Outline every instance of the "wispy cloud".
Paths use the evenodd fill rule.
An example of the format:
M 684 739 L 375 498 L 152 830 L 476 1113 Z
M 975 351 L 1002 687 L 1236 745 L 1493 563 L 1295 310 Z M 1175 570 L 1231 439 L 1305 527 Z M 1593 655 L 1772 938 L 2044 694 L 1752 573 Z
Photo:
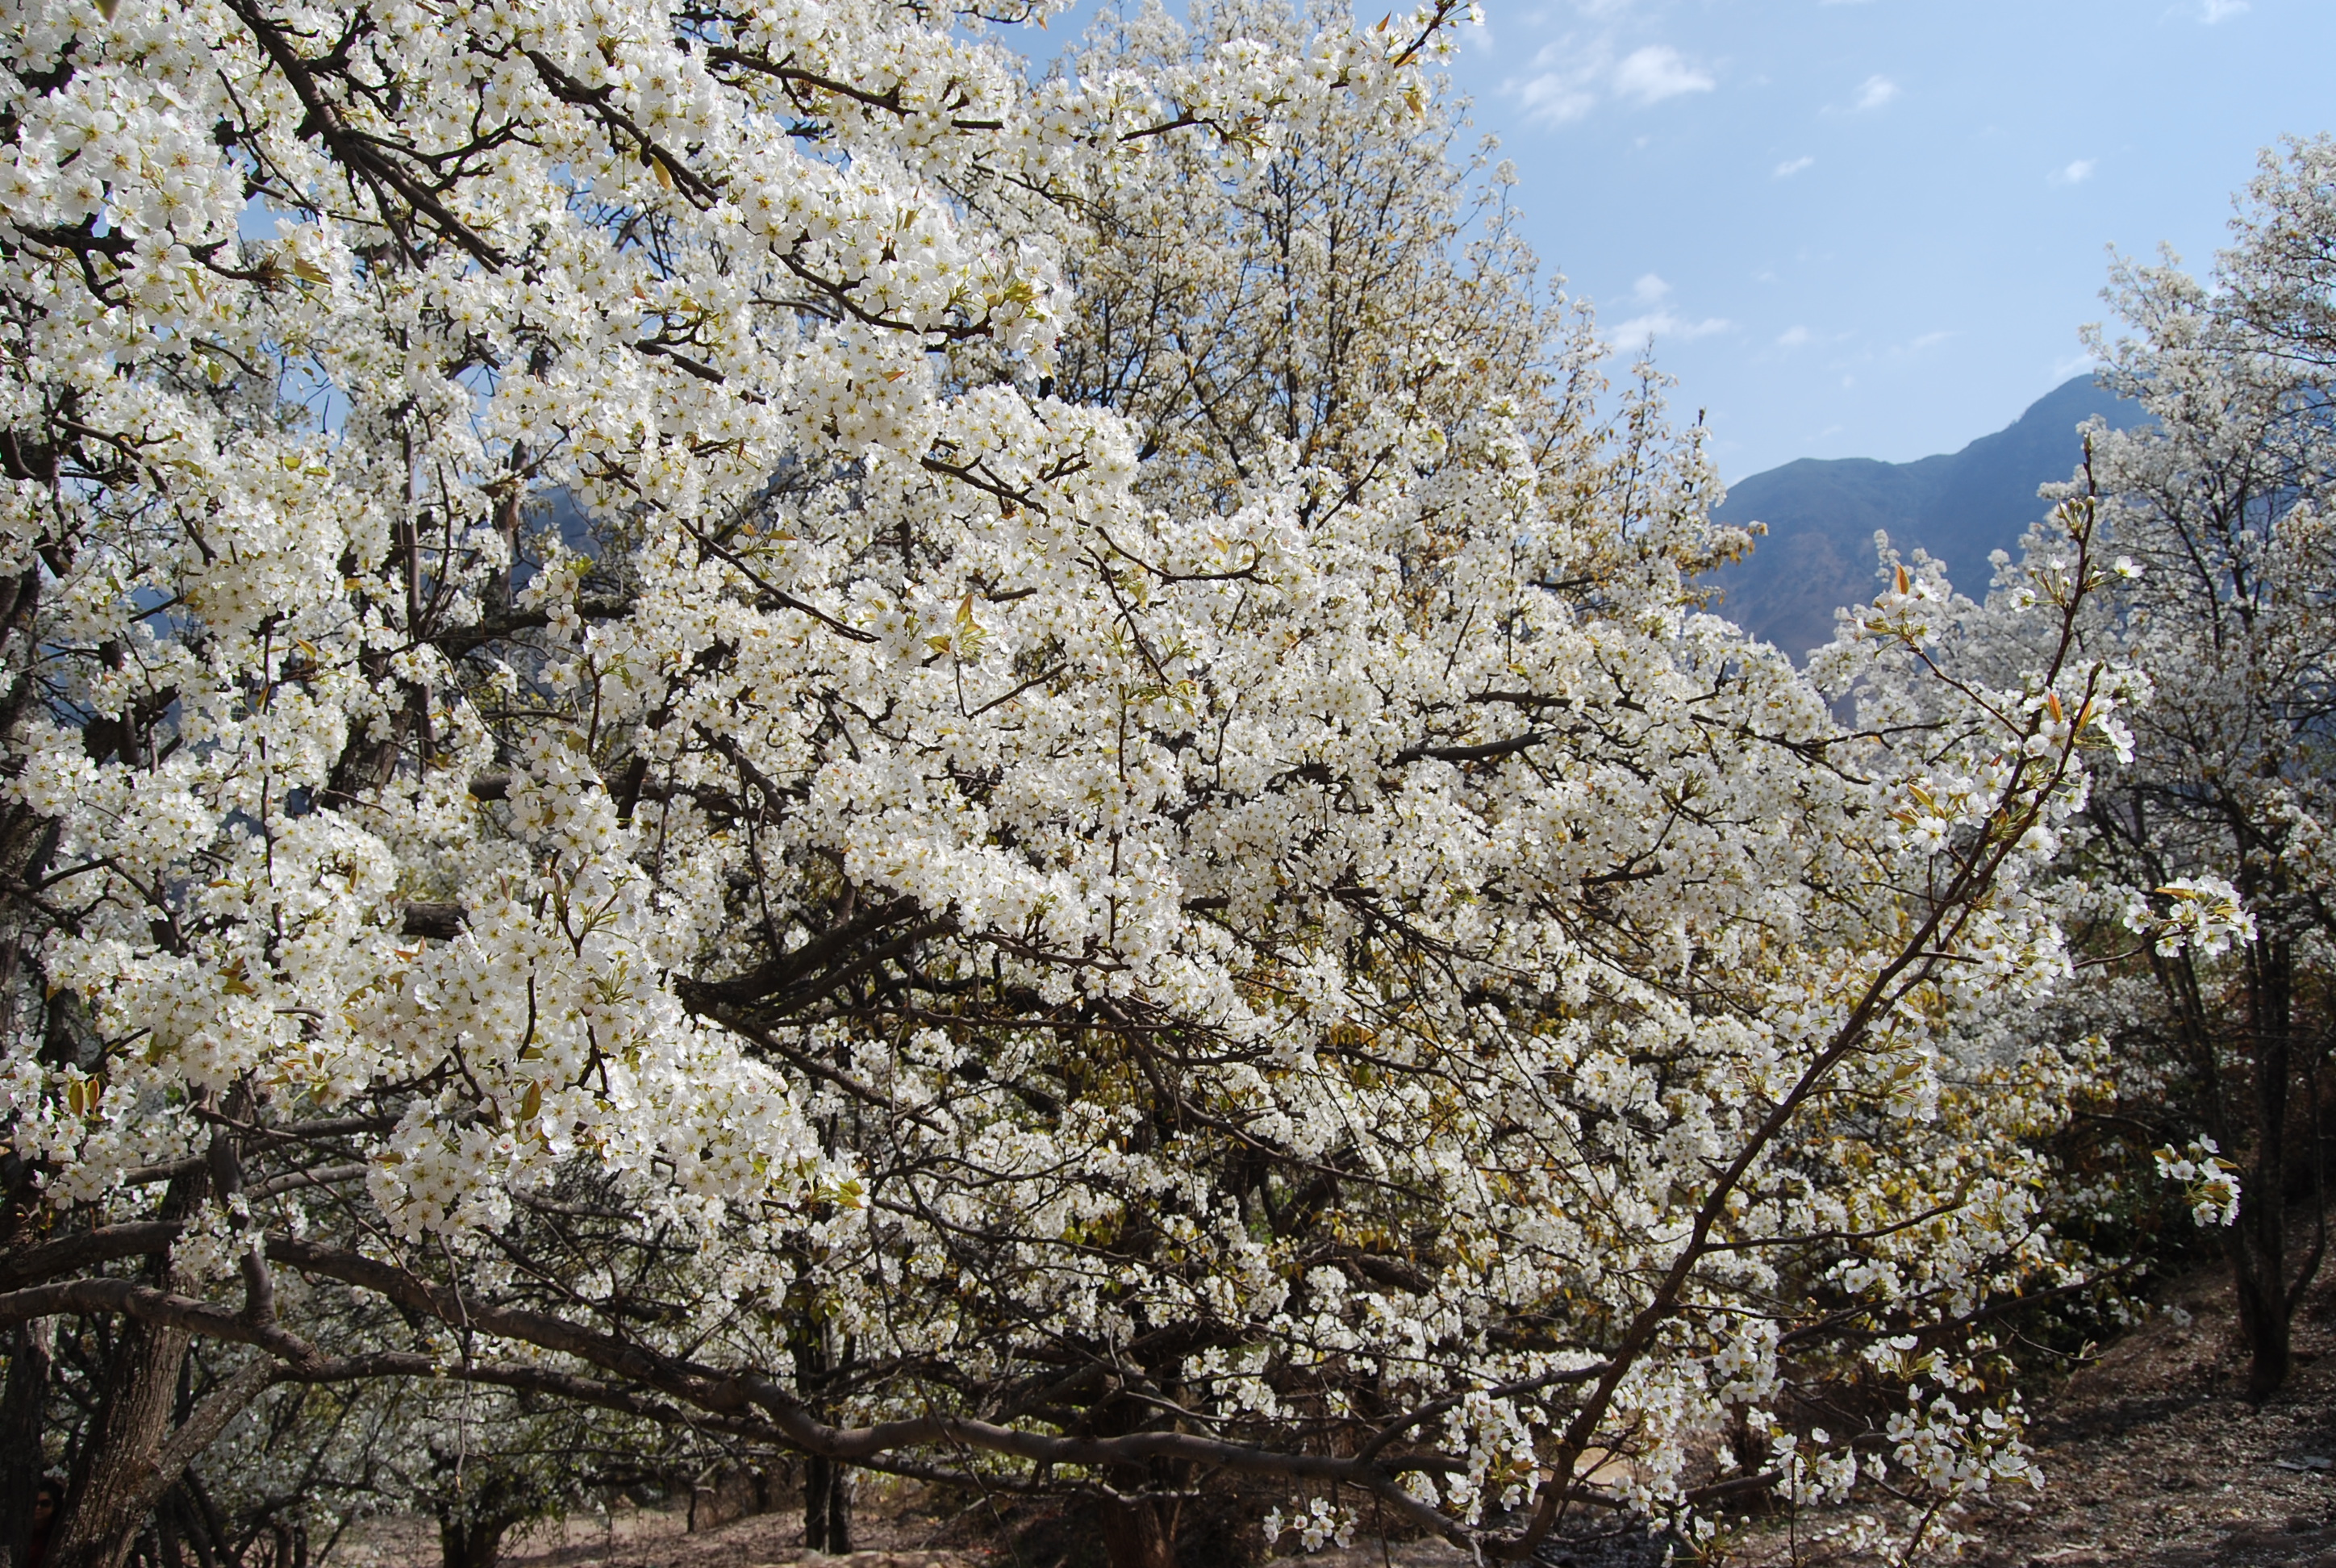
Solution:
M 1812 156 L 1806 155 L 1777 163 L 1773 171 L 1773 177 L 1778 179 L 1788 178 L 1812 166 L 1815 161 Z
M 1776 340 L 1776 346 L 1788 350 L 1803 346 L 1810 341 L 1812 336 L 1805 326 L 1796 325 L 1779 336 Z
M 1911 352 L 1920 352 L 1942 344 L 1958 335 L 1952 330 L 1935 330 L 1917 336 L 1909 343 L 1908 347 Z
M 1630 296 L 1632 302 L 1641 307 L 1640 313 L 1611 327 L 1604 336 L 1611 344 L 1623 351 L 1642 351 L 1657 339 L 1688 341 L 1731 330 L 1734 324 L 1721 317 L 1690 318 L 1673 311 L 1664 304 L 1672 292 L 1671 285 L 1651 271 L 1636 280 Z
M 1675 48 L 1666 45 L 1650 45 L 1632 52 L 1614 68 L 1612 88 L 1618 95 L 1631 98 L 1645 105 L 1684 94 L 1713 91 L 1717 82 L 1708 73 L 1690 65 Z
M 2213 25 L 2250 10 L 2249 0 L 2202 0 L 2199 9 L 2199 19 L 2204 24 Z
M 1581 120 L 1607 100 L 1626 101 L 1644 107 L 1686 94 L 1712 92 L 1718 84 L 1714 74 L 1669 45 L 1650 44 L 1618 57 L 1609 38 L 1582 39 L 1571 34 L 1543 47 L 1534 57 L 1532 75 L 1504 84 L 1503 91 L 1518 98 L 1532 120 L 1557 125 Z
M 1512 89 L 1523 103 L 1530 119 L 1550 124 L 1563 124 L 1584 118 L 1600 100 L 1593 81 L 1578 73 L 1542 72 Z
M 1901 94 L 1900 86 L 1886 76 L 1876 74 L 1869 77 L 1860 85 L 1854 105 L 1854 109 L 1861 112 L 1871 111 L 1884 106 Z
M 2091 178 L 2097 168 L 2098 161 L 2093 159 L 2079 159 L 2072 161 L 2053 172 L 2049 178 L 2052 183 L 2059 185 L 2077 185 Z
M 1634 317 L 1616 325 L 1607 333 L 1608 341 L 1621 350 L 1634 351 L 1643 350 L 1657 340 L 1689 341 L 1731 330 L 1734 323 L 1720 317 L 1691 319 L 1666 310 Z

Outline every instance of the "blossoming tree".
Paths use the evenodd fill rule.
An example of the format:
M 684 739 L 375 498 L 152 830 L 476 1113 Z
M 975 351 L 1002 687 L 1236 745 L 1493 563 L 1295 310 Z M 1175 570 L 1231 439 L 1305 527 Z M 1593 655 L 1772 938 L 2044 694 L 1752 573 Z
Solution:
M 2065 639 L 1985 687 L 1940 678 L 1907 726 L 1848 731 L 1776 652 L 1700 613 L 1688 575 L 1734 543 L 1705 520 L 1712 486 L 1693 442 L 1664 433 L 1651 384 L 1597 416 L 1595 346 L 1502 293 L 1522 275 L 1498 254 L 1408 253 L 1386 277 L 1431 277 L 1475 315 L 1407 318 L 1394 285 L 1362 288 L 1329 152 L 1351 169 L 1444 169 L 1420 70 L 1451 10 L 1367 25 L 1229 14 L 1183 42 L 1157 17 L 1142 37 L 1031 83 L 991 14 L 842 4 L 27 4 L 8 15 L 0 297 L 5 298 L 5 897 L 9 1125 L 0 1320 L 21 1325 L 5 1408 L 36 1436 L 41 1323 L 62 1313 L 118 1320 L 53 1558 L 113 1568 L 144 1512 L 268 1385 L 445 1376 L 711 1427 L 832 1462 L 1095 1496 L 1112 1561 L 1164 1563 L 1177 1497 L 1229 1468 L 1440 1531 L 1497 1556 L 1527 1553 L 1570 1510 L 1691 1503 L 1700 1487 L 1898 1487 L 1919 1534 L 1955 1494 L 2027 1473 L 2002 1406 L 1958 1337 L 1971 1320 L 2081 1261 L 2056 1245 L 2024 1137 L 2049 1125 L 2071 1067 L 2052 1053 L 1972 1050 L 2007 999 L 2048 985 L 2065 963 L 2050 911 L 2027 883 L 2084 795 L 2085 746 L 2116 744 L 2122 677 Z M 1203 250 L 1121 396 L 1093 369 L 1137 339 L 1071 317 L 1141 292 L 1127 239 L 1178 217 Z M 1902 579 L 1835 650 L 1835 675 L 1920 666 L 1936 585 Z M 1886 1374 L 1913 1388 L 1888 1427 L 1820 1438 L 1790 1402 L 1808 1375 Z M 403 1328 L 354 1344 L 303 1332 L 321 1289 L 375 1298 Z M 2072 620 L 2102 571 L 2080 520 L 2039 591 Z M 192 1337 L 248 1348 L 241 1367 L 174 1408 Z M 1357 1521 L 1309 1493 L 1299 1532 L 1315 1544 Z
M 2326 512 L 2336 477 L 2326 317 L 2336 147 L 2324 138 L 2267 154 L 2209 287 L 2174 265 L 2120 265 L 2109 294 L 2130 334 L 2097 341 L 2107 383 L 2146 409 L 2152 420 L 2127 432 L 2093 432 L 2087 470 L 2070 493 L 2098 495 L 2101 547 L 2121 568 L 2074 628 L 2082 648 L 2148 672 L 2151 696 L 2131 716 L 2135 752 L 2099 774 L 2064 868 L 2088 956 L 2088 981 L 2057 1004 L 2056 1027 L 2095 1032 L 2115 1047 L 2127 1108 L 2153 1135 L 2159 1167 L 2200 1195 L 2201 1219 L 2221 1219 L 2255 1393 L 2270 1393 L 2288 1376 L 2290 1320 L 2323 1256 L 2319 1240 L 2290 1256 L 2291 1196 L 2324 1182 L 2321 1068 L 2335 1038 L 2328 989 L 2336 908 L 2328 837 L 2331 817 L 2330 695 L 2336 687 L 2336 570 Z M 2020 572 L 1963 629 L 1972 657 L 2016 666 L 2059 634 L 2054 609 L 2022 592 Z M 2058 550 L 2049 538 L 2030 541 L 2030 562 Z

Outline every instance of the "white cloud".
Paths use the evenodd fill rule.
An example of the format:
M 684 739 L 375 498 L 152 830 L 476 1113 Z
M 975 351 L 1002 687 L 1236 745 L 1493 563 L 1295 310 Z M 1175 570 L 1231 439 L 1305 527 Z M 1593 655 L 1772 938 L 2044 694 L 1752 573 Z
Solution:
M 1781 348 L 1791 349 L 1804 346 L 1810 341 L 1812 336 L 1806 326 L 1796 325 L 1776 338 L 1776 346 Z
M 2203 24 L 2212 25 L 2250 10 L 2249 0 L 2203 0 L 2200 8 L 2200 19 Z
M 1854 104 L 1855 109 L 1862 112 L 1874 110 L 1887 104 L 1900 95 L 1902 89 L 1886 76 L 1876 74 L 1866 79 L 1860 86 Z
M 1630 297 L 1641 313 L 1611 326 L 1605 335 L 1609 342 L 1622 351 L 1642 351 L 1656 339 L 1688 341 L 1731 330 L 1734 324 L 1719 317 L 1693 319 L 1681 316 L 1662 304 L 1673 292 L 1671 285 L 1653 272 L 1642 275 L 1634 282 Z
M 1666 45 L 1648 45 L 1630 54 L 1614 68 L 1612 86 L 1618 95 L 1632 98 L 1643 104 L 1651 104 L 1675 96 L 1712 91 L 1717 84 L 1710 73 L 1689 64 L 1677 50 Z
M 1520 83 L 1506 83 L 1503 91 L 1515 94 L 1532 120 L 1552 124 L 1568 123 L 1586 116 L 1601 100 L 1600 81 L 1611 64 L 1611 54 L 1602 44 L 1583 44 L 1570 34 L 1549 42 L 1537 51 L 1532 62 L 1533 74 Z
M 1606 335 L 1609 343 L 1624 351 L 1641 351 L 1658 339 L 1687 341 L 1732 330 L 1732 322 L 1715 317 L 1694 321 L 1667 310 L 1634 317 L 1615 326 Z
M 1678 50 L 1667 45 L 1647 45 L 1618 59 L 1609 40 L 1601 37 L 1584 42 L 1571 34 L 1543 47 L 1533 59 L 1533 75 L 1504 84 L 1503 93 L 1517 97 L 1533 121 L 1559 125 L 1580 120 L 1610 98 L 1650 105 L 1680 95 L 1714 90 L 1717 80 L 1708 71 L 1690 63 Z
M 1583 118 L 1597 105 L 1598 94 L 1586 84 L 1556 73 L 1544 73 L 1527 81 L 1516 92 L 1531 119 L 1546 123 L 1563 124 Z
M 1773 177 L 1778 179 L 1787 178 L 1812 166 L 1815 161 L 1812 156 L 1806 155 L 1777 163 L 1773 171 Z
M 2088 180 L 2096 170 L 2098 161 L 2091 159 L 2075 160 L 2049 176 L 2053 184 L 2074 185 Z
M 1956 336 L 1952 330 L 1936 330 L 1918 336 L 1908 345 L 1910 351 L 1919 352 L 1945 342 Z

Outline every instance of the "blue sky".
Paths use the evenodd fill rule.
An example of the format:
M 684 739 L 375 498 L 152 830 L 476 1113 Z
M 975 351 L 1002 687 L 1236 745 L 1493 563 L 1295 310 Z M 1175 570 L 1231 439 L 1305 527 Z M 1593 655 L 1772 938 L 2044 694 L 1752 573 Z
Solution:
M 1730 481 L 1799 456 L 1913 457 L 1953 448 L 2011 421 L 2029 401 L 2084 367 L 2078 326 L 2101 318 L 2108 246 L 2145 254 L 2169 241 L 2195 269 L 2209 263 L 2260 148 L 2282 135 L 2336 131 L 2336 2 L 2314 0 L 1484 0 L 1486 25 L 1465 40 L 1451 72 L 1521 175 L 1517 197 L 1537 250 L 1633 346 L 1650 332 L 1682 416 L 1707 410 L 1717 460 Z

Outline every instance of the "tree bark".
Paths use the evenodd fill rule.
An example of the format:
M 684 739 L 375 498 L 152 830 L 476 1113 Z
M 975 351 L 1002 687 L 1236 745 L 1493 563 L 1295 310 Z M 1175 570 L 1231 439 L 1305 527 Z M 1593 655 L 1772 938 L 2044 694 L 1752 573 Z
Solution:
M 2252 943 L 2248 956 L 2249 1029 L 2254 1048 L 2255 1157 L 2241 1202 L 2241 1247 L 2246 1254 L 2235 1281 L 2240 1327 L 2250 1353 L 2248 1392 L 2252 1399 L 2263 1399 L 2283 1384 L 2292 1368 L 2292 1317 L 2286 1275 L 2287 1125 L 2292 1086 L 2292 951 L 2283 940 L 2267 940 Z
M 803 1544 L 809 1549 L 840 1556 L 851 1551 L 849 1467 L 842 1463 L 819 1455 L 807 1455 L 804 1466 L 803 1502 L 804 1512 Z M 826 1326 L 813 1320 L 796 1324 L 791 1338 L 799 1390 L 825 1415 L 825 1387 L 838 1358 L 831 1350 Z
M 852 1551 L 848 1466 L 822 1456 L 810 1456 L 805 1461 L 803 1543 L 808 1549 L 841 1556 Z
M 11 1332 L 5 1392 L 0 1392 L 0 1568 L 24 1568 L 31 1542 L 34 1507 L 44 1464 L 42 1438 L 53 1352 L 51 1324 L 44 1320 L 20 1325 Z
M 2291 1326 L 2277 1280 L 2263 1277 L 2267 1261 L 2276 1262 L 2276 1253 L 2273 1260 L 2255 1259 L 2234 1271 L 2240 1333 L 2249 1351 L 2248 1398 L 2258 1401 L 2273 1392 L 2283 1383 L 2292 1367 Z
M 182 1363 L 192 1338 L 188 1330 L 123 1318 L 100 1407 L 88 1432 L 42 1568 L 121 1568 L 139 1526 L 156 1501 L 156 1482 L 170 1438 Z M 174 1179 L 166 1191 L 159 1217 L 180 1221 L 204 1201 L 209 1192 L 208 1174 L 200 1171 Z M 155 1271 L 159 1283 L 171 1284 L 167 1253 Z
M 496 1568 L 502 1539 L 509 1527 L 509 1522 L 498 1519 L 459 1521 L 441 1518 L 442 1568 Z
M 1100 1527 L 1109 1568 L 1175 1568 L 1175 1505 L 1141 1497 L 1105 1503 Z
M 124 1319 L 104 1394 L 44 1568 L 121 1568 L 144 1514 L 143 1495 L 170 1431 L 181 1361 L 191 1339 L 188 1331 Z
M 1173 1483 L 1183 1466 L 1156 1462 L 1111 1466 L 1107 1476 L 1121 1496 L 1105 1501 L 1100 1515 L 1100 1534 L 1109 1568 L 1174 1568 L 1181 1500 L 1144 1495 L 1147 1488 Z M 1102 1412 L 1103 1424 L 1132 1430 L 1142 1415 L 1127 1402 L 1114 1400 Z

